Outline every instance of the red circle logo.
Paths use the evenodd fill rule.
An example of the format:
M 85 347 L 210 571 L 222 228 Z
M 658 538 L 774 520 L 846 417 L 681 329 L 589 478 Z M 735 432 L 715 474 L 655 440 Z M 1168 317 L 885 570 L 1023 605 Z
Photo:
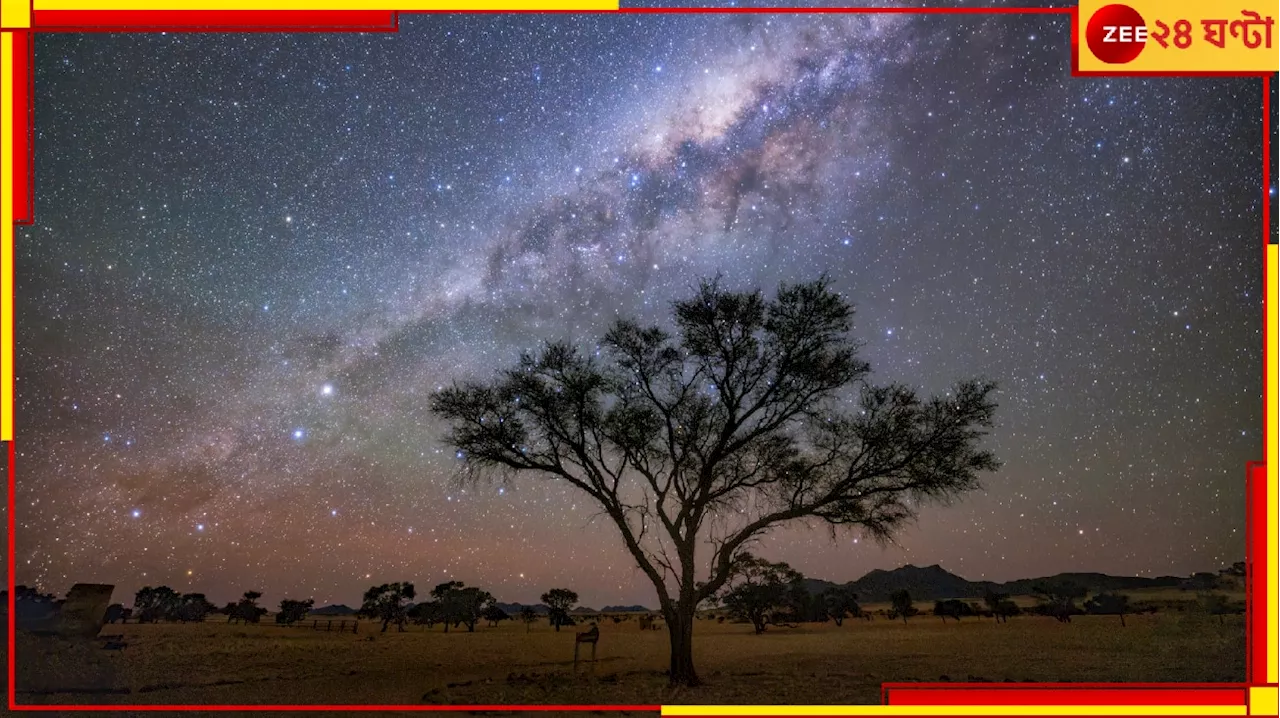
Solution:
M 1137 11 L 1127 5 L 1119 4 L 1111 4 L 1098 9 L 1090 18 L 1086 30 L 1086 38 L 1089 48 L 1098 59 L 1110 64 L 1121 64 L 1130 62 L 1138 56 L 1145 46 L 1147 38 L 1147 29 L 1145 21 Z

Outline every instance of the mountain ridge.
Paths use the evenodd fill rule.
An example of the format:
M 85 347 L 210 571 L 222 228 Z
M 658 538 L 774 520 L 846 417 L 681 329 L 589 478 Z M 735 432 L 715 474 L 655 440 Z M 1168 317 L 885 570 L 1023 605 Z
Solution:
M 892 570 L 874 569 L 858 579 L 841 584 L 820 579 L 805 578 L 805 584 L 810 593 L 817 593 L 828 588 L 844 588 L 856 594 L 862 602 L 882 602 L 890 600 L 891 594 L 905 588 L 914 600 L 921 601 L 954 598 L 981 598 L 988 590 L 1011 595 L 1028 595 L 1037 584 L 1069 582 L 1083 586 L 1092 591 L 1130 590 L 1144 588 L 1178 587 L 1187 581 L 1186 577 L 1162 576 L 1153 578 L 1136 576 L 1128 577 L 1092 572 L 1065 572 L 1053 575 L 1000 582 L 986 581 L 970 581 L 935 564 L 923 568 L 909 564 Z

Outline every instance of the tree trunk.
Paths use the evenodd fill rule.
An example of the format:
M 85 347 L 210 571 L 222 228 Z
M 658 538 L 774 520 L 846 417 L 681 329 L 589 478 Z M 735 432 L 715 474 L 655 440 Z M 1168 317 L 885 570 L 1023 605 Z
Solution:
M 700 685 L 693 663 L 692 650 L 692 637 L 694 618 L 694 612 L 677 609 L 666 616 L 670 640 L 670 663 L 669 676 L 671 685 L 695 686 Z
M 1120 616 L 1122 627 L 1126 626 L 1124 613 L 1123 615 L 1123 612 Z

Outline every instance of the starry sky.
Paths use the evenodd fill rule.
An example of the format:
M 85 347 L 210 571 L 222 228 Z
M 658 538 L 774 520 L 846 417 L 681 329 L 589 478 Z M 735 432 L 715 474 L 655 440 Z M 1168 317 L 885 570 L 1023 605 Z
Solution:
M 1067 16 L 819 15 L 403 16 L 398 34 L 42 34 L 36 43 L 36 223 L 17 232 L 17 580 L 61 591 L 77 580 L 116 583 L 119 601 L 144 583 L 204 592 L 220 602 L 255 588 L 273 605 L 286 596 L 352 604 L 372 582 L 465 580 L 522 603 L 557 585 L 577 589 L 586 605 L 655 602 L 652 588 L 595 510 L 570 488 L 535 479 L 462 486 L 427 400 L 454 379 L 488 376 L 550 337 L 589 346 L 618 315 L 660 322 L 699 277 L 721 272 L 730 288 L 766 288 L 827 273 L 858 309 L 856 329 L 878 382 L 903 381 L 932 393 L 973 374 L 1000 381 L 998 424 L 988 443 L 1006 464 L 955 507 L 926 509 L 893 547 L 797 525 L 772 533 L 759 552 L 817 577 L 846 582 L 874 568 L 938 564 L 969 579 L 1005 580 L 1072 570 L 1151 575 L 1213 570 L 1244 557 L 1244 463 L 1261 458 L 1261 82 L 1256 79 L 1072 79 Z

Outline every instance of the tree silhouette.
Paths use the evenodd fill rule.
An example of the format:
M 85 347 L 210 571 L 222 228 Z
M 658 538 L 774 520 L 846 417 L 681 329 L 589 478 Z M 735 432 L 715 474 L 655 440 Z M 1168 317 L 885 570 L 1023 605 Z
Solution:
M 966 615 L 972 615 L 972 608 L 966 603 L 957 599 L 935 600 L 934 613 L 945 623 L 947 618 L 951 618 L 959 622 L 962 617 Z
M 291 625 L 304 619 L 311 610 L 314 605 L 314 599 L 309 599 L 304 601 L 288 599 L 283 599 L 280 603 L 279 611 L 275 616 L 276 623 L 284 625 Z
M 382 621 L 381 632 L 385 632 L 391 623 L 395 622 L 399 631 L 404 632 L 408 603 L 417 595 L 411 582 L 397 582 L 370 587 L 364 594 L 360 613 Z
M 890 618 L 901 617 L 905 624 L 908 620 L 909 616 L 913 615 L 917 612 L 913 605 L 913 602 L 908 590 L 902 589 L 892 593 L 890 598 L 892 606 Z
M 1086 587 L 1067 581 L 1039 584 L 1032 587 L 1032 592 L 1039 602 L 1038 610 L 1043 614 L 1051 616 L 1063 623 L 1071 623 L 1071 615 L 1080 613 L 1080 609 L 1076 606 L 1075 601 L 1084 598 L 1089 591 Z
M 182 595 L 167 586 L 152 587 L 146 586 L 136 592 L 134 607 L 139 623 L 152 623 L 162 620 L 175 620 L 182 601 Z
M 436 585 L 429 594 L 439 605 L 439 619 L 443 624 L 445 633 L 449 632 L 451 623 L 455 626 L 460 625 L 462 610 L 460 598 L 456 593 L 466 585 L 460 581 L 450 581 Z
M 998 622 L 1002 619 L 999 610 L 1000 602 L 1008 599 L 1008 594 L 1000 593 L 988 588 L 984 593 L 983 600 L 985 605 Z
M 556 588 L 541 595 L 540 600 L 549 608 L 549 620 L 558 633 L 562 625 L 572 625 L 570 612 L 579 600 L 578 594 L 570 589 Z
M 189 593 L 181 595 L 173 612 L 165 617 L 169 620 L 174 620 L 184 622 L 203 622 L 209 614 L 214 613 L 218 608 L 208 600 L 203 593 Z
M 229 617 L 229 623 L 234 618 L 246 623 L 258 623 L 267 610 L 257 605 L 257 600 L 262 597 L 262 592 L 250 590 L 245 592 L 239 602 L 236 603 Z
M 845 587 L 833 587 L 827 589 L 822 595 L 827 615 L 833 620 L 837 626 L 841 626 L 845 617 L 850 616 L 857 618 L 861 616 L 861 610 L 857 600 L 857 595 Z
M 775 613 L 794 607 L 795 590 L 804 577 L 786 563 L 774 563 L 755 557 L 748 553 L 741 553 L 728 583 L 720 597 L 720 601 L 735 619 L 749 621 L 753 626 L 756 634 L 763 633 L 769 623 L 774 622 Z
M 523 606 L 520 611 L 520 619 L 526 626 L 526 632 L 529 632 L 533 623 L 537 621 L 537 614 L 533 608 L 529 606 Z
M 485 606 L 482 612 L 482 618 L 488 622 L 491 627 L 496 627 L 502 621 L 507 620 L 511 620 L 511 616 L 507 613 L 495 603 L 491 602 Z
M 476 587 L 467 587 L 462 581 L 450 581 L 436 586 L 431 592 L 431 597 L 440 603 L 440 619 L 444 626 L 444 631 L 448 632 L 451 624 L 454 628 L 464 624 L 469 632 L 474 632 L 476 624 L 481 618 L 487 605 L 493 601 L 492 595 Z
M 443 609 L 440 600 L 432 600 L 418 603 L 408 610 L 406 614 L 408 618 L 418 625 L 425 625 L 429 630 L 437 622 L 443 620 Z
M 997 622 L 1007 622 L 1008 618 L 1019 614 L 1020 610 L 1016 603 L 1009 599 L 1009 595 L 1004 593 L 999 593 L 989 588 L 985 593 L 983 600 Z
M 474 632 L 477 624 L 486 611 L 486 607 L 494 601 L 493 595 L 477 587 L 463 587 L 454 592 L 454 601 L 458 617 L 469 632 Z
M 1115 593 L 1101 593 L 1086 601 L 1083 606 L 1085 611 L 1091 614 L 1104 615 L 1118 615 L 1122 626 L 1126 626 L 1125 615 L 1133 612 L 1130 603 L 1129 595 Z
M 865 382 L 870 370 L 850 336 L 854 308 L 825 279 L 780 287 L 775 297 L 725 290 L 718 279 L 702 281 L 694 297 L 674 304 L 676 334 L 623 319 L 613 324 L 593 354 L 582 354 L 565 342 L 550 342 L 489 383 L 456 384 L 433 395 L 430 408 L 451 425 L 446 438 L 474 476 L 492 471 L 536 474 L 570 484 L 589 496 L 613 525 L 639 568 L 654 586 L 670 636 L 670 681 L 693 686 L 699 682 L 692 660 L 692 632 L 698 605 L 721 590 L 745 547 L 777 524 L 809 518 L 858 529 L 881 540 L 890 537 L 928 500 L 944 501 L 977 487 L 980 474 L 999 467 L 993 454 L 978 447 L 994 417 L 993 383 L 966 380 L 944 395 L 924 400 L 908 385 L 873 386 Z M 711 546 L 710 562 L 698 561 L 697 548 Z

